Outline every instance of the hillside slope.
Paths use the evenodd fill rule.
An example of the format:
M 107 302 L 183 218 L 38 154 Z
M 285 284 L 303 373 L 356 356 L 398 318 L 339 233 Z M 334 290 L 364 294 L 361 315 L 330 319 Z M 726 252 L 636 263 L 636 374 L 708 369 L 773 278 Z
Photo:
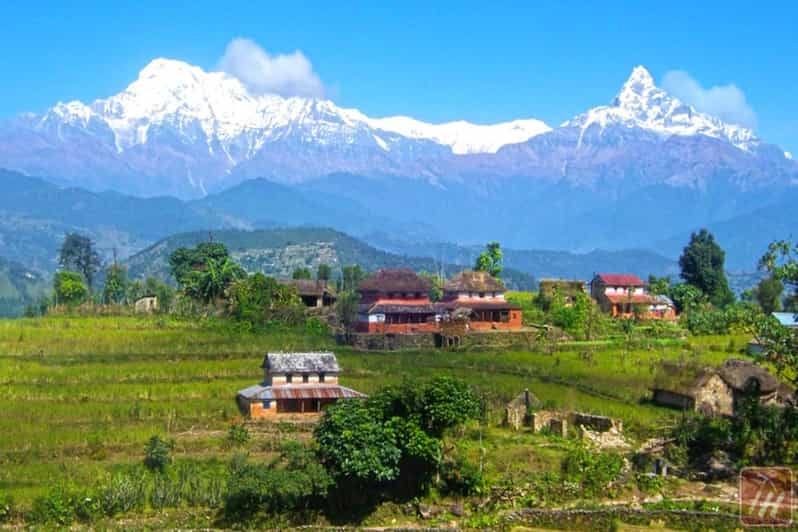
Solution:
M 34 303 L 48 292 L 49 286 L 44 277 L 34 270 L 0 256 L 0 317 L 14 317 L 22 315 L 26 306 Z
M 234 258 L 249 272 L 260 272 L 280 277 L 289 277 L 295 268 L 307 267 L 314 271 L 321 262 L 332 266 L 335 275 L 342 267 L 357 264 L 367 271 L 373 271 L 379 268 L 410 268 L 416 271 L 443 272 L 449 276 L 463 268 L 457 265 L 442 263 L 430 258 L 403 255 L 386 252 L 335 230 L 323 228 L 289 228 L 281 229 L 246 231 L 229 230 L 212 232 L 212 239 L 226 245 Z M 178 247 L 195 245 L 209 239 L 208 233 L 196 232 L 175 235 L 158 242 L 127 260 L 130 276 L 137 277 L 154 276 L 163 279 L 169 279 L 168 257 Z M 516 289 L 534 289 L 535 281 L 532 275 L 508 268 L 502 275 L 508 287 Z

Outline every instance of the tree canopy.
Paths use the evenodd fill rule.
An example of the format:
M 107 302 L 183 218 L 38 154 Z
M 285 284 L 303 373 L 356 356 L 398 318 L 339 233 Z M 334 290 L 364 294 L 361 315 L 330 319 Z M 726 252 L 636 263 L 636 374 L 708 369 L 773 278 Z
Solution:
M 681 268 L 681 277 L 689 284 L 697 288 L 706 295 L 710 302 L 717 306 L 724 306 L 734 301 L 734 295 L 730 290 L 724 269 L 725 259 L 725 253 L 715 240 L 714 235 L 705 229 L 701 229 L 698 233 L 693 233 L 679 260 L 679 264 Z
M 100 269 L 102 264 L 100 257 L 95 248 L 92 240 L 88 236 L 77 233 L 68 233 L 65 237 L 60 250 L 58 260 L 59 264 L 63 269 L 78 272 L 82 275 L 86 283 L 88 290 L 91 291 L 95 275 Z
M 475 264 L 475 271 L 482 271 L 487 272 L 494 277 L 499 277 L 503 268 L 502 264 L 503 258 L 503 254 L 499 243 L 494 241 L 487 244 L 486 249 L 477 258 Z

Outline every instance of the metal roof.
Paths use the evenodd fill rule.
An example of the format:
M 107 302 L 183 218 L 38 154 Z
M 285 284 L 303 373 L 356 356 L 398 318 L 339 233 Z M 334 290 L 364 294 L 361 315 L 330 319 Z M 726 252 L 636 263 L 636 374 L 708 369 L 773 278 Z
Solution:
M 772 315 L 778 320 L 780 324 L 786 327 L 798 327 L 798 321 L 796 318 L 796 314 L 791 312 L 773 312 Z
M 264 400 L 309 399 L 367 398 L 366 395 L 352 389 L 339 385 L 317 384 L 304 384 L 273 386 L 255 385 L 239 391 L 237 395 L 247 399 Z
M 340 373 L 340 367 L 335 356 L 332 352 L 270 352 L 265 357 L 261 367 L 272 373 Z

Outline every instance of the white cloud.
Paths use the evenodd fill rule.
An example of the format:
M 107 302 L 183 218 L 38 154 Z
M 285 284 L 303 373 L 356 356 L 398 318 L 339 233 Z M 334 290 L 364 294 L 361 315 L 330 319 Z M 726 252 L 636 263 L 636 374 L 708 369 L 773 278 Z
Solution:
M 717 117 L 727 122 L 741 125 L 751 128 L 756 127 L 756 114 L 746 100 L 745 94 L 736 85 L 732 84 L 703 88 L 700 83 L 684 71 L 675 70 L 667 72 L 664 77 L 662 83 L 663 88 L 681 100 L 691 105 L 700 111 Z
M 298 50 L 290 54 L 271 55 L 251 39 L 235 38 L 227 46 L 225 52 L 218 65 L 218 69 L 238 78 L 251 91 L 258 94 L 269 93 L 290 96 L 323 97 L 325 92 L 323 83 L 313 69 L 312 65 L 302 52 Z

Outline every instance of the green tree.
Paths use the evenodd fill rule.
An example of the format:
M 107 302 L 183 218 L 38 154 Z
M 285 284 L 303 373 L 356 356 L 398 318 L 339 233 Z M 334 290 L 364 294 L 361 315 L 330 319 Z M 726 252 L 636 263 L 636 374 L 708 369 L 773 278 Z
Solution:
M 89 294 L 88 289 L 84 281 L 82 274 L 74 271 L 62 270 L 55 274 L 53 280 L 53 288 L 55 303 L 72 306 L 77 305 L 85 301 Z
M 174 447 L 174 442 L 170 441 L 164 440 L 157 436 L 152 436 L 148 441 L 145 447 L 145 454 L 144 463 L 146 467 L 152 470 L 162 472 L 172 461 L 170 454 Z
M 487 272 L 492 276 L 498 278 L 501 273 L 503 268 L 502 264 L 503 258 L 503 254 L 499 243 L 495 241 L 487 243 L 486 250 L 477 257 L 474 270 Z
M 668 295 L 670 291 L 671 284 L 671 280 L 670 276 L 658 277 L 654 275 L 649 275 L 648 280 L 648 293 L 655 295 Z
M 734 295 L 729 288 L 724 269 L 725 259 L 725 253 L 715 240 L 714 236 L 704 228 L 697 233 L 693 233 L 679 260 L 679 264 L 681 268 L 681 276 L 687 283 L 696 287 L 705 295 L 713 305 L 724 306 L 734 301 Z
M 92 288 L 95 275 L 101 266 L 101 260 L 90 237 L 76 233 L 68 233 L 65 237 L 60 250 L 58 260 L 59 264 L 63 269 L 78 272 L 82 274 L 86 282 L 89 292 Z
M 247 273 L 227 256 L 222 259 L 208 259 L 205 268 L 191 273 L 186 281 L 185 291 L 192 298 L 208 303 L 220 300 L 224 295 L 226 289 L 235 281 L 245 277 Z
M 772 275 L 761 280 L 751 291 L 751 297 L 760 307 L 764 313 L 769 314 L 773 312 L 780 311 L 782 307 L 781 297 L 784 290 L 784 286 L 781 280 Z
M 332 274 L 332 269 L 328 264 L 320 263 L 317 268 L 316 279 L 320 281 L 330 281 Z
M 292 279 L 297 280 L 307 280 L 312 279 L 312 275 L 310 269 L 306 267 L 300 267 L 302 268 L 297 268 L 293 271 L 292 275 Z
M 108 268 L 102 297 L 104 303 L 109 304 L 121 304 L 125 302 L 127 293 L 128 286 L 127 273 L 124 267 L 117 264 L 113 264 Z
M 394 428 L 383 424 L 381 419 L 375 418 L 373 410 L 362 400 L 344 400 L 328 408 L 314 430 L 314 436 L 318 446 L 320 458 L 332 476 L 338 479 L 346 479 L 362 485 L 372 485 L 393 480 L 398 476 L 401 453 Z
M 670 296 L 674 303 L 676 309 L 679 313 L 688 312 L 692 309 L 698 308 L 706 303 L 706 297 L 698 288 L 690 284 L 682 283 L 671 287 Z
M 181 247 L 175 250 L 170 256 L 169 261 L 171 274 L 181 287 L 184 287 L 195 278 L 194 273 L 205 270 L 210 260 L 221 261 L 229 257 L 229 253 L 227 249 L 223 244 L 216 242 L 203 242 L 192 248 Z
M 256 273 L 232 284 L 228 290 L 228 310 L 232 318 L 241 321 L 246 321 L 256 325 L 264 325 L 271 321 L 278 321 L 284 323 L 297 323 L 303 319 L 305 313 L 295 287 L 278 283 L 275 279 L 268 277 L 261 273 Z
M 363 269 L 358 265 L 353 265 L 351 266 L 346 266 L 342 268 L 342 274 L 341 285 L 339 288 L 340 291 L 356 291 L 360 282 L 364 279 L 366 275 Z
M 444 279 L 439 275 L 429 272 L 423 271 L 418 274 L 420 277 L 430 280 L 431 286 L 428 294 L 431 301 L 435 302 L 441 300 L 443 296 Z
M 751 327 L 754 336 L 761 348 L 760 359 L 772 363 L 782 375 L 791 380 L 794 384 L 798 384 L 798 328 L 791 328 L 783 327 L 773 316 L 765 315 L 756 317 L 752 320 Z M 798 244 L 792 244 L 786 241 L 778 241 L 770 244 L 769 248 L 760 260 L 760 268 L 770 273 L 772 277 L 788 285 L 795 291 L 798 287 Z
M 357 319 L 360 296 L 357 292 L 351 291 L 339 292 L 336 302 L 336 312 L 337 318 L 347 338 L 351 338 Z

